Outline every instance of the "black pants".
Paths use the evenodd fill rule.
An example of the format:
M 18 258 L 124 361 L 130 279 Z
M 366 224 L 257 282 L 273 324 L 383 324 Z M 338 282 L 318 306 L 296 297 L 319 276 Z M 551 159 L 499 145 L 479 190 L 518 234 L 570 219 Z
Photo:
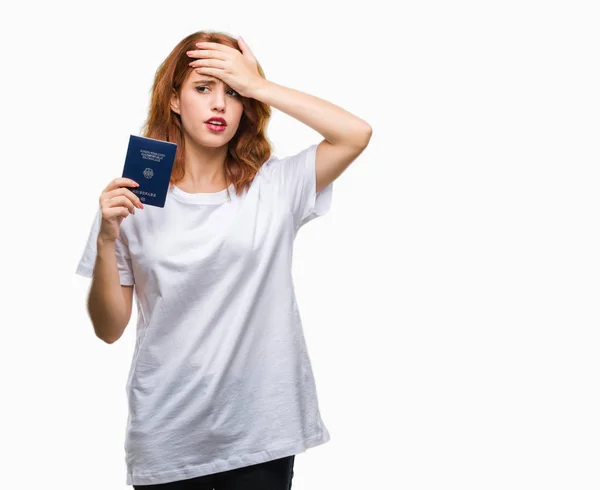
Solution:
M 133 485 L 134 489 L 163 490 L 290 490 L 292 484 L 294 460 L 296 456 L 292 455 L 287 457 L 226 471 L 183 480 L 160 484 L 142 485 Z

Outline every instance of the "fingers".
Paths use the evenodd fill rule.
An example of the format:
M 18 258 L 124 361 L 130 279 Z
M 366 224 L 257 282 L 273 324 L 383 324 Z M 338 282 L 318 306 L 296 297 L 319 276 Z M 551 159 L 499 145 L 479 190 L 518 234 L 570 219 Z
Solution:
M 231 47 L 220 43 L 209 42 L 205 41 L 206 42 L 199 42 L 195 43 L 196 47 L 201 49 L 203 48 L 208 50 L 223 51 L 229 50 L 233 50 L 235 49 Z
M 127 186 L 136 187 L 140 185 L 133 180 L 128 178 L 122 177 L 113 179 L 106 187 L 103 192 L 112 191 L 110 190 L 116 189 L 123 186 Z
M 208 59 L 199 59 L 188 63 L 188 65 L 196 68 L 203 67 L 210 67 L 224 69 L 225 65 L 224 60 L 214 59 Z
M 253 53 L 248 45 L 245 41 L 240 35 L 238 38 L 238 46 L 239 44 L 241 49 L 243 53 L 243 54 L 247 56 L 254 61 L 256 61 L 256 59 Z
M 102 207 L 104 203 L 110 207 L 121 204 L 127 208 L 132 214 L 135 214 L 134 206 L 140 209 L 144 209 L 143 204 L 137 195 L 127 188 L 125 187 L 121 187 L 121 185 L 132 185 L 136 187 L 139 185 L 134 181 L 126 178 L 117 178 L 110 183 L 100 197 L 100 204 Z
M 202 57 L 220 60 L 224 62 L 227 58 L 225 53 L 221 51 L 209 50 L 192 50 L 185 53 L 190 57 L 202 58 Z
M 103 217 L 107 219 L 116 217 L 120 217 L 125 218 L 132 214 L 128 208 L 124 206 L 120 206 L 110 207 L 110 203 L 109 206 L 103 209 Z
M 110 192 L 102 195 L 100 199 L 100 204 L 102 208 L 113 209 L 121 209 L 125 208 L 128 212 L 127 214 L 135 214 L 135 208 L 133 203 L 131 199 L 127 196 L 122 193 L 115 195 Z

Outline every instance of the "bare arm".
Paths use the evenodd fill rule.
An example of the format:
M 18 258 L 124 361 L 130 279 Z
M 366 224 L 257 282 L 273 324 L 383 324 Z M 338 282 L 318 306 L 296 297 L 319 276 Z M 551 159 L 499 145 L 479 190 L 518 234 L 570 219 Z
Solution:
M 316 154 L 316 192 L 318 193 L 339 177 L 358 156 L 362 153 L 369 143 L 372 133 L 372 128 L 367 122 L 333 103 L 306 93 L 287 87 L 259 77 L 254 87 L 251 91 L 251 97 L 276 108 L 305 124 L 321 134 L 325 138 L 318 146 Z
M 120 284 L 115 247 L 115 242 L 111 240 L 105 240 L 99 235 L 97 242 L 97 254 L 91 286 L 88 298 L 88 310 L 96 335 L 107 343 L 113 343 L 120 338 L 130 320 L 132 308 L 133 286 L 124 286 Z

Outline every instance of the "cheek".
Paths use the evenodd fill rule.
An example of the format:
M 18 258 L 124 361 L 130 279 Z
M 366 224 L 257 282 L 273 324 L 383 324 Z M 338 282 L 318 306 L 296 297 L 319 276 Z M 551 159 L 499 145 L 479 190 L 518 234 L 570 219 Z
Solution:
M 193 119 L 193 115 L 195 111 L 194 106 L 189 100 L 182 98 L 180 102 L 180 110 L 182 118 L 185 121 L 189 121 L 187 120 Z
M 238 111 L 237 113 L 236 111 L 236 118 L 235 116 L 236 123 L 235 125 L 236 129 L 238 128 L 241 121 L 243 117 L 243 107 L 240 107 Z
M 183 99 L 180 106 L 181 110 L 181 115 L 184 126 L 190 130 L 201 128 L 204 123 L 201 119 L 201 115 L 205 113 L 204 109 L 201 105 L 197 100 Z

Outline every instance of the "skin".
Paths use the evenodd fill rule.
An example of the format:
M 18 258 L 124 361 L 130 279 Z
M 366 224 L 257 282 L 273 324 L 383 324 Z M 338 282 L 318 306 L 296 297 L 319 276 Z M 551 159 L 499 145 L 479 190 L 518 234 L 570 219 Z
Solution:
M 205 192 L 217 192 L 227 187 L 224 175 L 224 164 L 229 142 L 236 133 L 243 113 L 242 96 L 219 79 L 210 75 L 198 73 L 193 69 L 186 78 L 180 90 L 180 94 L 173 92 L 170 105 L 172 110 L 181 116 L 185 145 L 185 178 L 176 184 L 178 188 L 190 193 Z M 228 122 L 224 132 L 213 132 L 204 122 L 213 116 L 223 118 Z
M 259 76 L 256 59 L 249 47 L 240 36 L 238 42 L 241 52 L 229 46 L 210 42 L 199 42 L 194 45 L 198 48 L 185 53 L 194 60 L 189 63 L 198 74 L 216 77 L 233 88 L 245 97 L 250 97 L 281 111 L 307 125 L 322 135 L 324 139 L 318 145 L 316 151 L 316 192 L 319 192 L 335 180 L 362 152 L 367 146 L 373 130 L 367 122 L 336 105 L 320 98 L 267 80 Z

